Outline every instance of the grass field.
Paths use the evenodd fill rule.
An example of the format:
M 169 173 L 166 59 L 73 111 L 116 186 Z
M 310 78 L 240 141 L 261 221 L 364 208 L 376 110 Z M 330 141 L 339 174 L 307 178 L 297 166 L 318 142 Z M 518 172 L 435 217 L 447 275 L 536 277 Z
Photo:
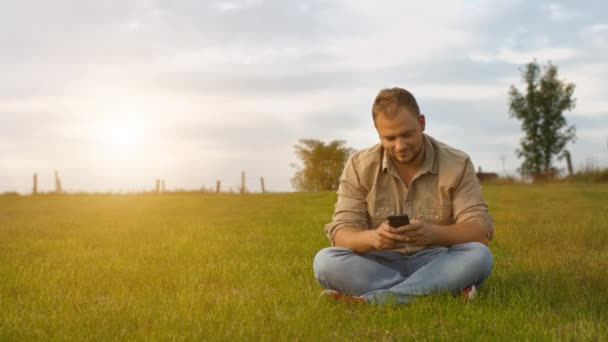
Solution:
M 485 185 L 484 192 L 496 221 L 496 236 L 490 245 L 495 257 L 495 269 L 476 301 L 467 302 L 441 294 L 426 297 L 406 306 L 377 306 L 334 303 L 318 298 L 321 289 L 313 277 L 311 263 L 316 252 L 328 244 L 321 227 L 330 219 L 336 195 L 332 193 L 257 194 L 74 195 L 0 196 L 0 340 L 153 340 L 234 339 L 293 340 L 468 340 L 475 338 L 506 340 L 608 340 L 608 185 L 557 184 L 553 185 Z

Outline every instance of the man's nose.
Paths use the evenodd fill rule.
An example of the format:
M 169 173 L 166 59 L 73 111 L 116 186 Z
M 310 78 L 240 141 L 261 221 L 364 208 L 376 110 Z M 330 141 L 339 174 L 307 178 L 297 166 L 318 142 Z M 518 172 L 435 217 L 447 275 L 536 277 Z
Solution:
M 405 139 L 401 137 L 398 137 L 396 140 L 396 146 L 395 144 L 396 149 L 400 151 L 401 150 L 405 148 L 406 144 Z

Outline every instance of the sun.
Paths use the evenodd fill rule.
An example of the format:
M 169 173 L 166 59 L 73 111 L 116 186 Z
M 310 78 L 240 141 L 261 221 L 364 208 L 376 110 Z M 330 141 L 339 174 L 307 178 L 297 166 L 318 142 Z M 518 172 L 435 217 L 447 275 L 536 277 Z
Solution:
M 112 148 L 119 149 L 133 149 L 137 146 L 139 138 L 137 130 L 133 127 L 127 126 L 122 123 L 117 123 L 108 129 L 107 138 L 107 142 Z
M 143 142 L 143 125 L 144 121 L 132 111 L 128 112 L 120 111 L 103 118 L 96 126 L 97 140 L 107 155 L 122 158 L 130 158 L 137 154 Z

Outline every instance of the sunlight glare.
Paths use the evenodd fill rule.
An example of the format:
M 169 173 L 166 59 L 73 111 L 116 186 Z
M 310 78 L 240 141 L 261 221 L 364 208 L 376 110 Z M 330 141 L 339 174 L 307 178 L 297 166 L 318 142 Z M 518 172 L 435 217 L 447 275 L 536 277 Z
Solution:
M 121 110 L 116 111 L 110 116 L 104 119 L 98 126 L 98 136 L 101 144 L 108 154 L 117 157 L 131 157 L 138 153 L 138 150 L 143 141 L 143 122 L 139 117 L 137 111 L 132 108 L 121 108 Z

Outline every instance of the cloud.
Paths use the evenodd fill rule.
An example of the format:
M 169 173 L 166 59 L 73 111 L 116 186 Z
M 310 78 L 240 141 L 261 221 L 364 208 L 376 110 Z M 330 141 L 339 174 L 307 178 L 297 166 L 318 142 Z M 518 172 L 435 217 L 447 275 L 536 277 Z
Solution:
M 583 15 L 580 11 L 574 8 L 568 7 L 570 8 L 565 8 L 563 4 L 553 2 L 551 3 L 542 5 L 544 12 L 548 14 L 549 18 L 556 21 L 567 21 L 579 18 Z
M 504 98 L 507 89 L 505 84 L 492 85 L 484 84 L 479 84 L 463 83 L 459 84 L 455 83 L 449 83 L 447 84 L 420 84 L 416 85 L 416 92 L 421 96 L 425 98 L 447 100 L 462 101 L 472 103 L 488 98 Z
M 587 63 L 581 64 L 567 65 L 559 68 L 560 76 L 569 82 L 573 82 L 576 86 L 574 96 L 576 99 L 576 107 L 572 115 L 581 116 L 604 116 L 608 115 L 608 102 L 603 95 L 604 91 L 608 85 L 608 67 L 603 63 Z
M 375 93 L 383 87 L 402 86 L 412 91 L 429 117 L 429 132 L 468 151 L 485 168 L 501 167 L 497 154 L 511 154 L 520 128 L 507 114 L 506 97 L 509 85 L 519 83 L 519 67 L 536 57 L 542 64 L 549 59 L 560 66 L 560 75 L 576 84 L 577 109 L 568 116 L 601 127 L 608 106 L 601 91 L 607 88 L 605 14 L 608 6 L 602 2 L 586 2 L 576 6 L 565 2 L 429 1 L 420 3 L 348 1 L 302 1 L 297 3 L 274 0 L 159 2 L 154 0 L 86 2 L 73 1 L 33 2 L 28 0 L 3 4 L 0 13 L 0 75 L 0 179 L 29 184 L 32 170 L 60 170 L 75 184 L 88 184 L 86 177 L 95 178 L 100 185 L 145 186 L 156 177 L 167 177 L 170 184 L 185 186 L 214 183 L 217 176 L 231 174 L 237 184 L 241 167 L 253 176 L 265 175 L 275 189 L 288 190 L 294 157 L 291 147 L 299 138 L 340 139 L 359 149 L 378 142 L 369 115 Z M 91 134 L 119 115 L 140 117 L 144 137 L 140 157 L 116 162 Z M 581 139 L 581 151 L 592 142 Z M 582 127 L 580 132 L 598 133 Z
M 473 61 L 480 62 L 487 62 L 498 61 L 513 64 L 523 64 L 528 63 L 535 59 L 542 60 L 548 60 L 556 62 L 568 61 L 576 57 L 578 53 L 573 48 L 553 47 L 552 48 L 538 49 L 519 51 L 504 48 L 500 49 L 497 53 L 493 54 L 475 53 L 470 56 Z
M 592 46 L 599 49 L 608 49 L 608 24 L 595 24 L 581 28 L 581 38 Z

